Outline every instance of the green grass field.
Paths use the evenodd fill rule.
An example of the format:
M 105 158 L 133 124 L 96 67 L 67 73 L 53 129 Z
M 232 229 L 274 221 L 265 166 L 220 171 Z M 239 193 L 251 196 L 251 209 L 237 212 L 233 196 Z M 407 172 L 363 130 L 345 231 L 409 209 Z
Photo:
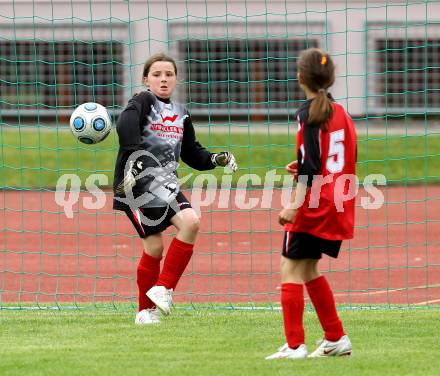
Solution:
M 0 310 L 0 375 L 140 375 L 318 375 L 439 375 L 440 361 L 435 350 L 438 346 L 435 333 L 440 331 L 439 310 L 342 310 L 341 315 L 354 346 L 354 354 L 349 358 L 267 362 L 263 358 L 277 349 L 284 341 L 281 312 L 267 311 L 189 310 L 179 309 L 157 326 L 138 327 L 134 325 L 134 312 L 102 310 L 14 310 Z M 112 184 L 113 167 L 117 146 L 115 133 L 102 143 L 94 146 L 79 144 L 68 131 L 26 129 L 18 131 L 0 127 L 0 188 L 37 189 L 53 189 L 59 176 L 66 173 L 79 174 L 82 184 L 90 173 L 104 173 Z M 360 136 L 358 143 L 358 175 L 361 181 L 368 173 L 383 173 L 391 184 L 440 183 L 440 134 L 415 136 Z M 233 174 L 233 183 L 237 182 L 240 176 L 250 173 L 263 177 L 268 170 L 277 169 L 278 174 L 285 174 L 283 166 L 295 157 L 295 135 L 250 133 L 246 134 L 201 134 L 199 140 L 213 151 L 230 150 L 235 154 L 240 166 L 239 174 Z M 305 323 L 309 350 L 314 349 L 316 340 L 322 336 L 318 321 L 313 313 L 306 312 Z M 179 172 L 182 177 L 191 171 L 183 165 Z M 223 171 L 217 168 L 215 175 L 219 178 Z
M 0 128 L 0 188 L 54 188 L 57 180 L 62 174 L 71 173 L 79 175 L 83 184 L 86 177 L 92 173 L 102 173 L 108 176 L 109 185 L 112 183 L 114 162 L 117 151 L 117 141 L 115 131 L 102 143 L 92 146 L 81 144 L 66 130 L 47 129 L 39 131 L 34 128 L 17 130 Z M 436 134 L 422 135 L 394 136 L 360 136 L 358 142 L 358 175 L 361 182 L 366 174 L 380 173 L 385 175 L 389 183 L 403 184 L 440 182 L 440 135 Z M 213 151 L 229 150 L 234 153 L 239 164 L 240 171 L 232 176 L 234 185 L 243 174 L 256 174 L 263 178 L 268 170 L 277 169 L 277 173 L 284 175 L 284 166 L 295 158 L 295 134 L 266 134 L 256 133 L 242 134 L 200 133 L 198 137 L 202 144 Z M 189 173 L 190 169 L 183 164 L 178 171 L 181 177 Z M 214 173 L 220 183 L 221 169 L 215 169 Z
M 373 375 L 426 376 L 439 374 L 440 360 L 436 351 L 438 347 L 436 335 L 440 329 L 439 310 L 341 311 L 341 317 L 353 343 L 354 351 L 351 357 L 320 359 L 265 361 L 264 357 L 273 352 L 284 343 L 280 312 L 269 311 L 177 310 L 157 326 L 136 326 L 133 322 L 134 312 L 88 311 L 0 311 L 1 328 L 0 343 L 0 375 L 7 375 L 180 375 L 184 376 L 209 375 L 329 375 Z M 322 336 L 316 316 L 311 312 L 305 312 L 306 340 L 310 351 L 315 348 L 315 340 Z

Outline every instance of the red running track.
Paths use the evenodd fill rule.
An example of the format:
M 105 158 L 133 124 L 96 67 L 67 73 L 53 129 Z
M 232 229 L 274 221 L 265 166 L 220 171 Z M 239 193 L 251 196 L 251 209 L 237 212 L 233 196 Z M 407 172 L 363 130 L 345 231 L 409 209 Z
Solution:
M 0 257 L 0 302 L 83 303 L 136 301 L 137 287 L 134 279 L 137 261 L 141 253 L 141 246 L 127 218 L 111 209 L 111 193 L 106 193 L 107 202 L 104 208 L 90 211 L 82 206 L 82 198 L 91 196 L 88 192 L 81 193 L 80 204 L 74 206 L 74 218 L 68 219 L 55 201 L 53 192 L 17 191 L 2 191 L 0 197 L 3 253 Z M 355 239 L 344 243 L 339 259 L 323 258 L 321 268 L 329 277 L 339 303 L 386 304 L 440 304 L 440 186 L 421 186 L 416 187 L 389 187 L 384 189 L 385 205 L 377 210 L 365 210 L 359 206 L 362 193 L 358 194 Z M 279 262 L 282 236 L 281 228 L 277 223 L 281 191 L 273 192 L 272 209 L 238 210 L 235 203 L 235 191 L 231 192 L 231 203 L 227 209 L 219 209 L 217 201 L 202 210 L 202 232 L 198 239 L 194 256 L 176 291 L 176 300 L 187 302 L 278 302 Z M 248 197 L 262 198 L 263 190 L 248 191 Z M 167 244 L 171 236 L 166 236 Z

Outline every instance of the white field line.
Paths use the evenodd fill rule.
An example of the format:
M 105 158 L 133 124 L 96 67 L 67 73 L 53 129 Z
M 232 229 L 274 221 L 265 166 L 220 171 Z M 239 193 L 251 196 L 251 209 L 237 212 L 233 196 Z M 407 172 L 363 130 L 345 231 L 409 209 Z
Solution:
M 440 299 L 435 299 L 433 300 L 429 300 L 416 303 L 413 304 L 415 305 L 427 305 L 435 303 L 439 303 L 440 301 Z
M 343 297 L 349 295 L 356 295 L 360 296 L 367 295 L 381 295 L 389 293 L 398 292 L 409 290 L 414 290 L 432 288 L 440 288 L 440 284 L 436 284 L 434 285 L 427 285 L 413 286 L 405 288 L 398 288 L 385 290 L 375 291 L 352 292 L 348 292 L 336 293 L 333 295 L 336 297 Z M 281 286 L 277 286 L 275 290 L 281 290 Z
M 408 291 L 414 290 L 432 288 L 440 288 L 440 284 L 437 284 L 433 285 L 427 285 L 413 286 L 405 288 L 399 288 L 391 289 L 376 291 L 354 292 L 337 293 L 333 295 L 336 297 L 351 295 L 357 295 L 361 296 L 366 295 L 380 295 L 397 292 L 405 291 L 410 290 Z M 440 299 L 436 300 L 440 302 Z

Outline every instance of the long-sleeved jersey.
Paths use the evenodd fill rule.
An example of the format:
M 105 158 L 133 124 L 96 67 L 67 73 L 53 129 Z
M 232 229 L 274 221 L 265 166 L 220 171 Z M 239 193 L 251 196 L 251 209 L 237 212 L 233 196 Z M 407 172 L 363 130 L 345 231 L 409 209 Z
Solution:
M 115 166 L 113 190 L 114 190 L 114 199 L 113 208 L 124 211 L 128 206 L 126 197 L 116 193 L 116 188 L 123 180 L 128 167 L 133 165 L 141 172 L 132 191 L 137 206 L 142 208 L 167 206 L 169 202 L 166 196 L 167 192 L 175 194 L 179 189 L 176 170 L 180 159 L 192 168 L 199 170 L 209 170 L 216 167 L 211 160 L 211 153 L 207 150 L 196 140 L 194 129 L 190 115 L 184 105 L 165 99 L 158 98 L 151 91 L 144 91 L 132 97 L 120 115 L 117 122 L 117 131 L 119 139 L 119 149 Z
M 294 223 L 285 225 L 285 231 L 304 232 L 327 240 L 341 240 L 353 238 L 355 199 L 353 194 L 355 187 L 355 181 L 349 179 L 354 177 L 357 151 L 356 146 L 356 134 L 354 124 L 351 118 L 340 104 L 332 102 L 333 113 L 328 122 L 328 128 L 325 132 L 318 127 L 308 124 L 309 111 L 311 100 L 307 100 L 299 109 L 297 113 L 298 126 L 297 143 L 298 177 L 307 180 L 308 188 L 304 203 L 298 210 Z

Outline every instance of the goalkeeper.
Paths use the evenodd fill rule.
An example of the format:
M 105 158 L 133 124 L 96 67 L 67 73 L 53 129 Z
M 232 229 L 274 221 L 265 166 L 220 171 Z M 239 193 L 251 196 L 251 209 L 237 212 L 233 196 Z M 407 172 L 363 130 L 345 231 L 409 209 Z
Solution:
M 137 281 L 139 292 L 139 308 L 135 320 L 136 324 L 151 324 L 160 322 L 160 313 L 168 315 L 172 304 L 172 293 L 191 258 L 199 227 L 199 218 L 180 189 L 176 171 L 180 157 L 189 166 L 198 170 L 211 170 L 217 166 L 228 167 L 233 171 L 238 170 L 234 157 L 230 152 L 211 153 L 197 142 L 191 118 L 185 106 L 170 99 L 177 84 L 177 69 L 175 61 L 165 54 L 157 54 L 152 56 L 145 62 L 143 72 L 143 84 L 149 89 L 132 97 L 117 120 L 117 131 L 120 145 L 115 167 L 113 209 L 125 211 L 143 242 L 143 252 L 137 268 Z M 172 225 L 177 228 L 177 233 L 170 245 L 160 272 L 160 264 L 164 248 L 162 232 Z

